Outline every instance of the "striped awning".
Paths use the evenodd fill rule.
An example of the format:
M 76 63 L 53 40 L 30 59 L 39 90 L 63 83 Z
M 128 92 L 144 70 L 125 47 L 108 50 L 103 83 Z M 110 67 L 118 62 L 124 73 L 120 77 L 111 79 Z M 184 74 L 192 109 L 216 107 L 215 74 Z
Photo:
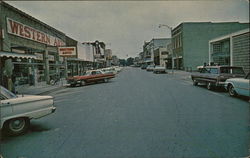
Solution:
M 37 58 L 36 55 L 26 54 L 11 52 L 5 52 L 1 51 L 0 53 L 0 57 L 16 58 L 31 59 L 36 59 Z

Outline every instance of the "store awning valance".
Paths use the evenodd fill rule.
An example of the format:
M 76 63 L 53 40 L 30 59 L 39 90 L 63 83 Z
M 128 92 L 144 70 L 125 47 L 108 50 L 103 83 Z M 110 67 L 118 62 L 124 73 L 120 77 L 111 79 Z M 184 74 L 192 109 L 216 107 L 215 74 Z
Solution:
M 85 61 L 85 60 L 77 58 L 67 58 L 67 61 Z
M 13 52 L 6 52 L 0 51 L 0 57 L 6 57 L 13 58 L 17 58 L 32 59 L 36 59 L 37 58 L 36 55 L 26 54 L 17 53 Z

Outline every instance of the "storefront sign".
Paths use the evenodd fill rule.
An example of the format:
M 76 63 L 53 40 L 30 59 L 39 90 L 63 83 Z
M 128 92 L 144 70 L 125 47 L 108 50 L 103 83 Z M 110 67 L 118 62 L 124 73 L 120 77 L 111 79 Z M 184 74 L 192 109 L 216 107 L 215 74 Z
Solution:
M 41 31 L 35 29 L 29 26 L 28 26 L 16 21 L 9 18 L 7 18 L 7 29 L 8 33 L 14 35 L 31 40 L 42 43 L 52 46 L 65 46 L 65 42 L 58 38 L 50 35 Z
M 76 56 L 76 47 L 59 47 L 58 50 L 60 56 L 68 57 L 75 56 Z

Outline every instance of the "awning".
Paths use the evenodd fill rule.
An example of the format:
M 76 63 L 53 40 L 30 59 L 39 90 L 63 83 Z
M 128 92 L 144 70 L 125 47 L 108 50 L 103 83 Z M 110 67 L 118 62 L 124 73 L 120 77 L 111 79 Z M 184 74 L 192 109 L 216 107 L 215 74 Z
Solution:
M 75 58 L 66 58 L 68 62 L 69 61 L 85 61 L 83 59 Z
M 82 59 L 76 58 L 67 58 L 67 61 L 74 61 L 87 62 L 94 62 L 92 61 L 87 61 Z
M 36 59 L 37 58 L 36 55 L 26 54 L 17 53 L 13 52 L 2 52 L 1 50 L 0 55 L 0 57 L 17 58 L 30 59 Z

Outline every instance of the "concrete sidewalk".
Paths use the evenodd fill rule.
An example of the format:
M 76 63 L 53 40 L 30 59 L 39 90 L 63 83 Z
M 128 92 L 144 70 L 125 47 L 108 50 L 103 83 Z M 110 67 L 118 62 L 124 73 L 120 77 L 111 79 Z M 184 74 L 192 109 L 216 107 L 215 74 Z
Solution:
M 17 90 L 18 94 L 27 94 L 38 95 L 42 95 L 50 93 L 50 92 L 59 90 L 65 88 L 67 85 L 67 81 L 65 79 L 61 79 L 59 82 L 54 85 L 49 85 L 45 83 L 47 82 L 41 82 L 34 86 L 24 85 L 16 87 L 16 92 Z

